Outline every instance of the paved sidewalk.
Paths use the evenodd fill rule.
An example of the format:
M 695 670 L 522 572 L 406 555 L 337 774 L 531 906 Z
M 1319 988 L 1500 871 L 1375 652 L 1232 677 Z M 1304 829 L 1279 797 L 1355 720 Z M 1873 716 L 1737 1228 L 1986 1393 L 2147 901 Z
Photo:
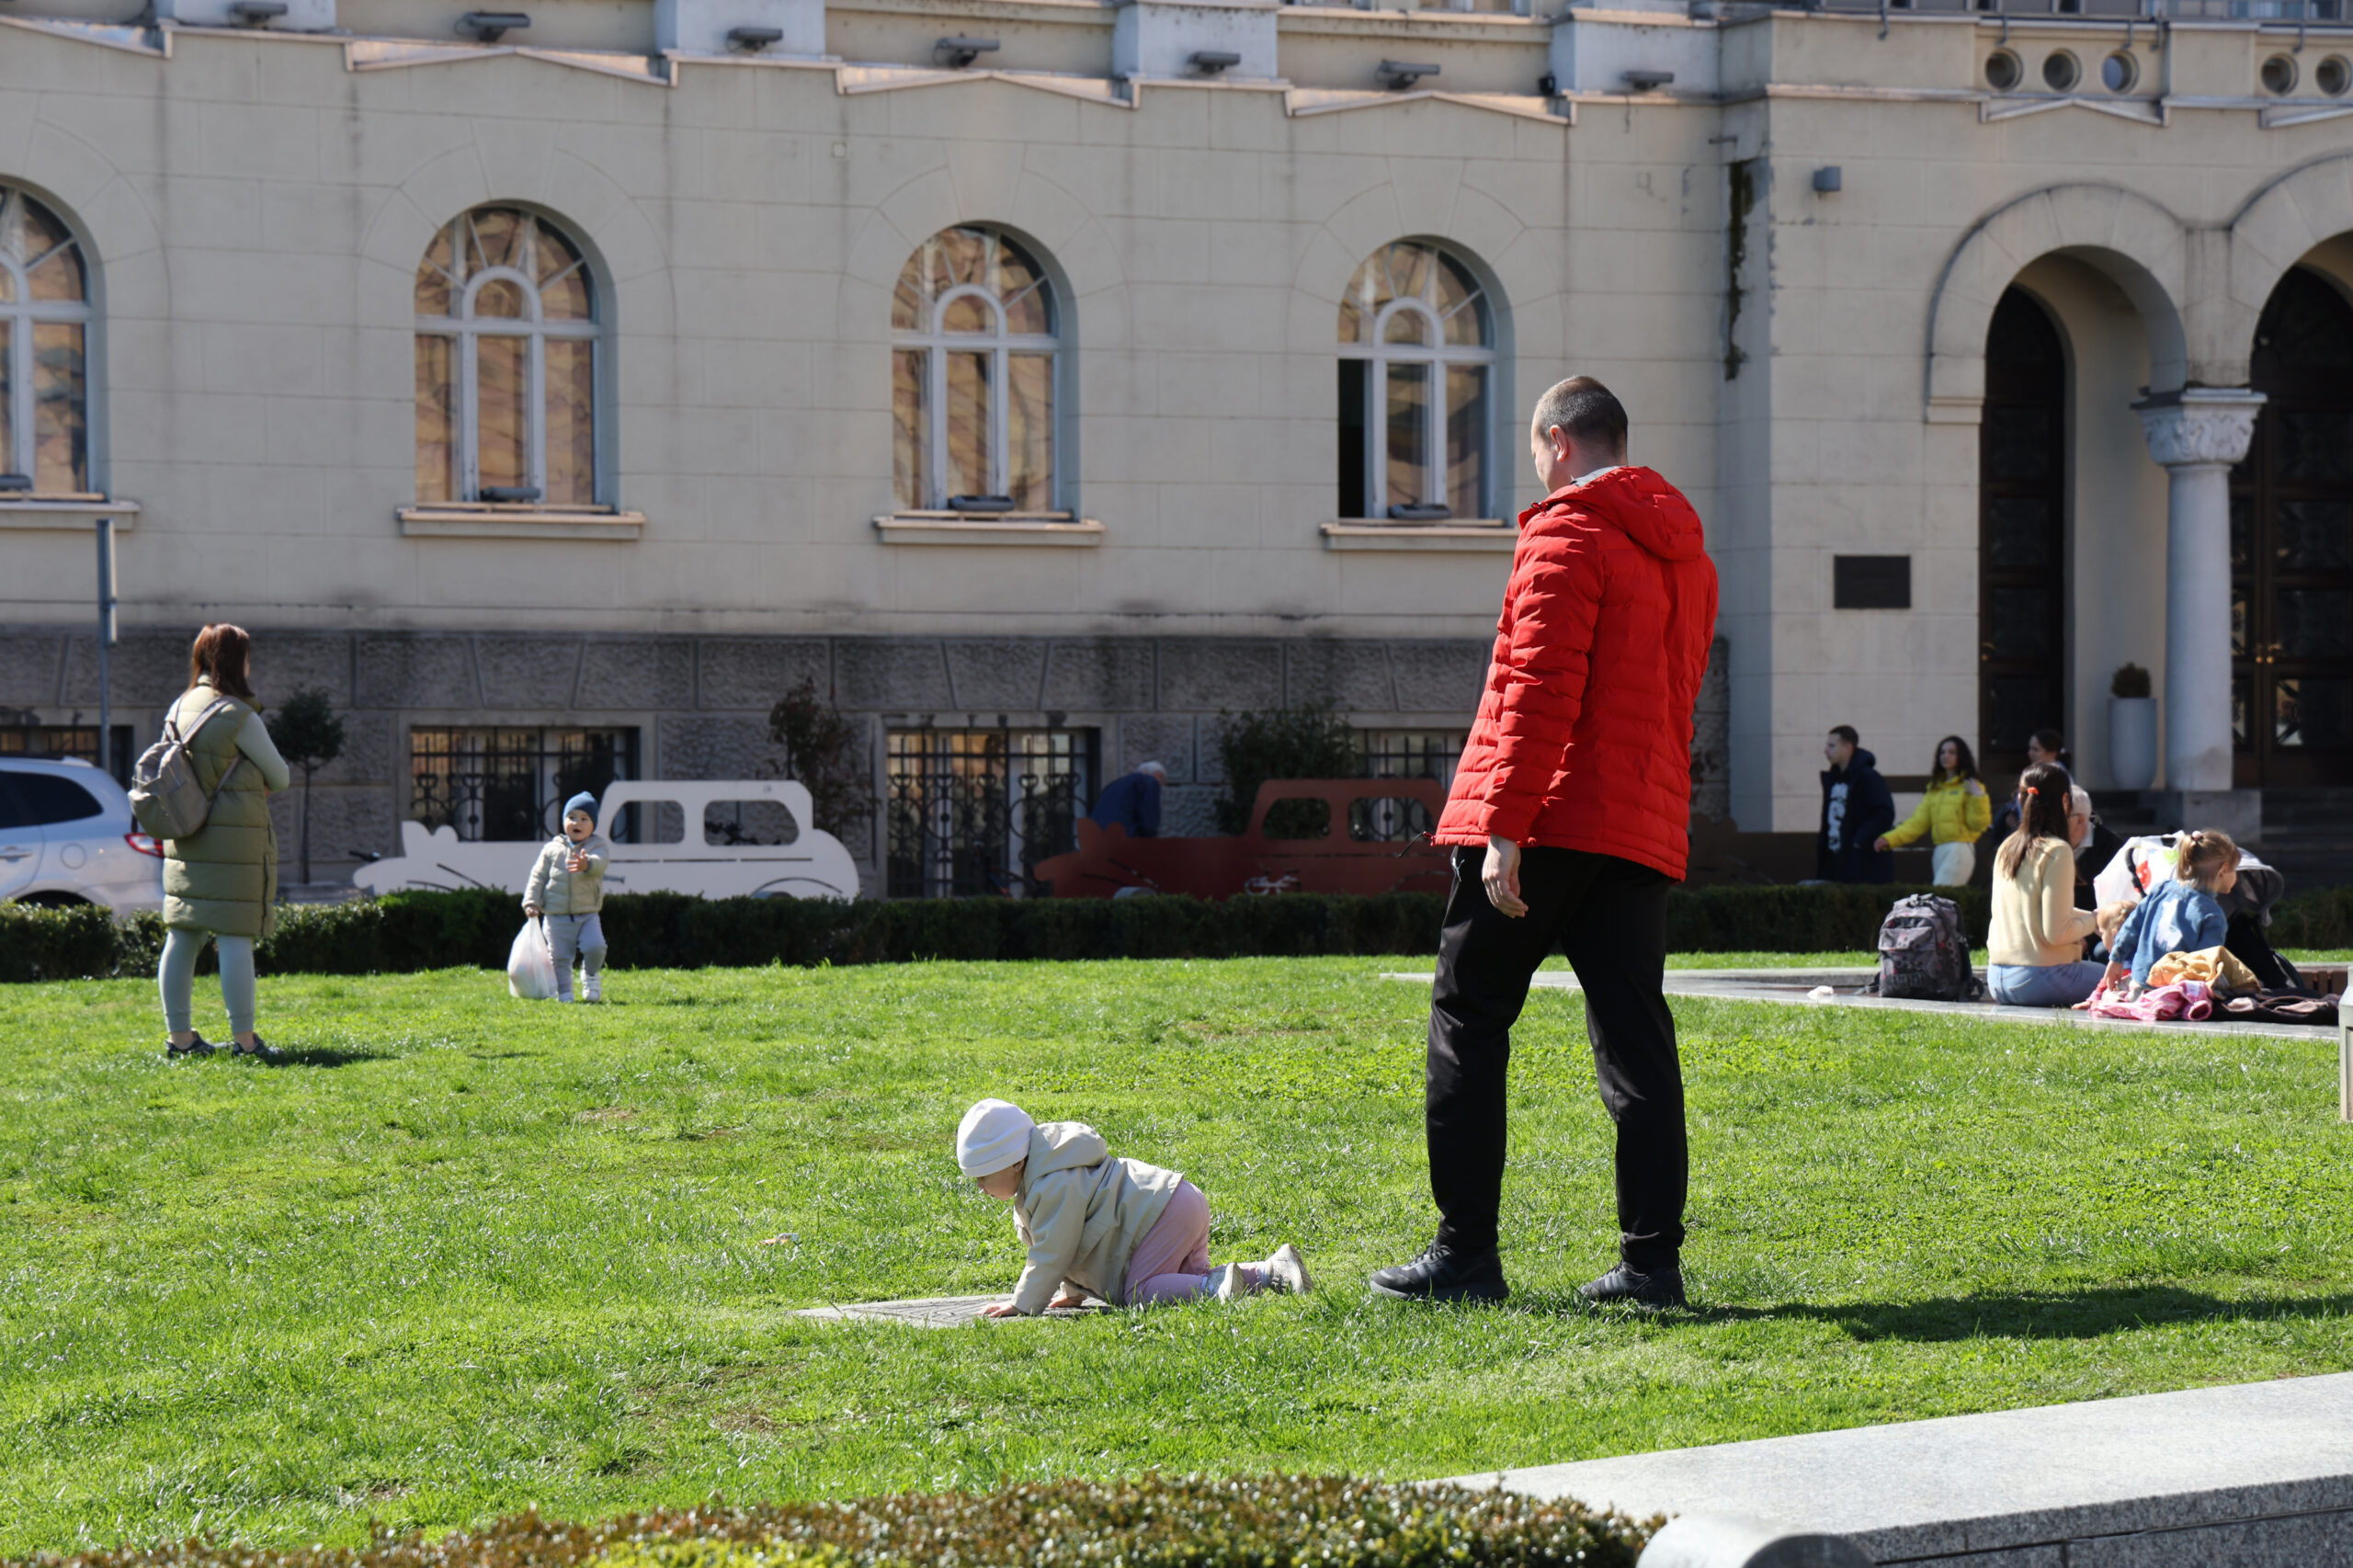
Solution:
M 2254 1568 L 2340 1568 L 2353 1562 L 2353 1372 L 1834 1431 L 1460 1477 L 1456 1483 L 1617 1507 L 1637 1517 L 1659 1513 L 1748 1517 L 1852 1538 L 1878 1562 L 1953 1562 L 1981 1568 L 2179 1568 L 2224 1563 Z
M 2242 1036 L 2252 1034 L 2334 1042 L 2336 1027 L 2254 1021 L 2149 1022 L 2099 1018 L 2072 1009 L 2020 1007 L 1987 1002 L 1954 1003 L 1867 996 L 1856 993 L 1876 971 L 1870 969 L 1826 969 L 1819 970 L 1667 970 L 1665 989 L 1668 994 L 1771 1003 L 1915 1012 L 1945 1017 L 2031 1024 Z M 1574 974 L 1565 970 L 1543 970 L 1533 978 L 1537 989 L 1581 990 Z M 1383 972 L 1381 979 L 1428 985 L 1436 978 L 1431 971 Z M 1806 994 L 1826 984 L 1835 994 L 1816 1000 Z
M 813 1320 L 888 1322 L 926 1328 L 950 1328 L 995 1321 L 983 1316 L 983 1308 L 1010 1300 L 1009 1295 L 1003 1294 L 915 1299 L 859 1303 L 840 1303 L 796 1311 L 791 1315 Z M 1108 1303 L 1090 1298 L 1087 1303 L 1076 1309 L 1051 1311 L 1042 1315 L 1054 1318 L 1068 1318 L 1110 1310 Z

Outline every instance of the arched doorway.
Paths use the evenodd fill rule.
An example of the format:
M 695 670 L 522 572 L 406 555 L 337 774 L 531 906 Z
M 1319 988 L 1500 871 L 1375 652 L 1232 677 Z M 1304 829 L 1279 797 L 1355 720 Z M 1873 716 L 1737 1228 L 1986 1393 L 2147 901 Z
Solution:
M 2267 395 L 2247 457 L 2232 474 L 2232 576 L 2235 783 L 2242 788 L 2353 784 L 2353 307 L 2329 280 L 2297 267 L 2274 290 L 2259 320 L 2252 357 L 2251 385 Z
M 2064 727 L 2067 361 L 2058 327 L 2042 304 L 2015 287 L 2001 297 L 1989 327 L 1980 447 L 1980 766 L 1986 778 L 2013 776 L 2025 766 L 2027 739 L 2039 726 Z

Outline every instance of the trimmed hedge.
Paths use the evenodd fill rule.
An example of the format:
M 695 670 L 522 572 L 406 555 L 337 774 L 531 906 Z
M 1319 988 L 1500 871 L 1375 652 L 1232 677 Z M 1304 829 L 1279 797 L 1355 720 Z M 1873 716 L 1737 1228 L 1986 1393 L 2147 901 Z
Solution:
M 564 1525 L 527 1514 L 481 1530 L 436 1538 L 385 1535 L 358 1549 L 270 1549 L 193 1541 L 35 1560 L 64 1568 L 1630 1568 L 1662 1522 L 1593 1511 L 1573 1501 L 1542 1502 L 1507 1493 L 1305 1476 L 1219 1479 L 1144 1477 L 1121 1483 L 1059 1482 L 1011 1486 L 985 1494 L 905 1494 L 852 1502 L 735 1507 L 721 1505 L 622 1517 L 598 1525 Z
M 1294 894 L 1208 902 L 1189 898 L 882 901 L 699 899 L 665 892 L 610 896 L 602 918 L 615 963 L 636 969 L 840 965 L 946 960 L 992 960 L 1383 955 L 1427 958 L 1434 952 L 1445 901 L 1432 892 L 1363 896 Z M 339 905 L 282 905 L 278 929 L 256 954 L 264 972 L 358 974 L 464 967 L 503 969 L 521 917 L 517 898 L 500 891 L 403 892 Z M 1891 902 L 1916 889 L 1864 886 L 1676 888 L 1668 899 L 1669 950 L 1674 952 L 1870 950 Z M 117 925 L 94 907 L 54 910 L 0 904 L 0 982 L 153 975 L 164 933 L 153 915 Z M 1984 890 L 1953 889 L 1974 943 L 1984 941 L 1990 904 Z M 2353 899 L 2330 906 L 2331 917 L 2353 928 Z

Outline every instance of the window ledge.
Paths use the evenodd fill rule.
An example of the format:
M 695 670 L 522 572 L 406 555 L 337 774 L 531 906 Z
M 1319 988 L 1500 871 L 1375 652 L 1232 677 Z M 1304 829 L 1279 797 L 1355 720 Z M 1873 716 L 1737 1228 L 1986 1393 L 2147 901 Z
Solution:
M 899 545 L 940 545 L 1092 547 L 1101 544 L 1107 529 L 1099 520 L 1076 518 L 1073 514 L 1009 514 L 983 518 L 967 514 L 925 512 L 879 516 L 872 520 L 882 543 Z
M 1518 544 L 1518 528 L 1501 520 L 1468 520 L 1426 523 L 1346 519 L 1324 523 L 1320 528 L 1327 549 L 1336 551 L 1441 551 L 1451 552 L 1508 552 Z
M 596 507 L 567 508 L 518 505 L 450 503 L 403 507 L 395 511 L 404 537 L 495 538 L 597 540 L 628 542 L 639 540 L 647 520 L 643 513 Z
M 114 517 L 118 533 L 134 528 L 142 508 L 136 501 L 113 500 L 99 494 L 63 494 L 48 496 L 0 497 L 0 528 L 80 532 L 85 526 L 100 518 Z

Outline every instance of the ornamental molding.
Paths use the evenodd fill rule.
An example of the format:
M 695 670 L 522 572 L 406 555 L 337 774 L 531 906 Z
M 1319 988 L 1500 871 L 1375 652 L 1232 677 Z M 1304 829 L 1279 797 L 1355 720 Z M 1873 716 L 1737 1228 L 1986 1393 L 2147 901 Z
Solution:
M 2165 467 L 2236 464 L 2246 456 L 2265 394 L 2245 389 L 2187 389 L 2146 399 L 2132 405 L 2142 418 L 2153 458 Z

